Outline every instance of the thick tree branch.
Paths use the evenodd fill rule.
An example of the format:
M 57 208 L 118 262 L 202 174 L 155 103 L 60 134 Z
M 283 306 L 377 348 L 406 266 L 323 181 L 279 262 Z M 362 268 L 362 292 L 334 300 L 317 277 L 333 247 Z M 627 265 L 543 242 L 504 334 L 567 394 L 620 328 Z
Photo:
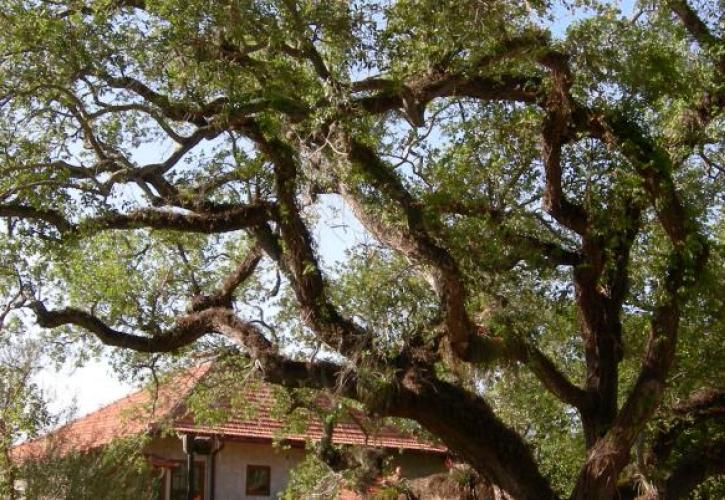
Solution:
M 709 442 L 685 455 L 678 462 L 666 480 L 663 498 L 667 500 L 675 500 L 687 497 L 692 491 L 696 487 L 711 476 L 725 474 L 725 440 L 720 439 Z
M 361 397 L 358 390 L 358 379 L 355 370 L 348 366 L 342 365 L 327 361 L 321 361 L 309 362 L 292 360 L 280 355 L 267 357 L 261 366 L 263 378 L 269 382 L 281 385 L 288 388 L 299 388 L 328 389 L 341 396 L 360 401 Z
M 529 447 L 516 432 L 501 422 L 484 399 L 452 384 L 431 377 L 423 373 L 411 370 L 402 379 L 397 399 L 385 414 L 414 419 L 435 435 L 440 437 L 450 450 L 456 450 L 465 460 L 516 499 L 552 499 L 557 497 L 548 482 L 541 474 L 531 454 Z
M 308 326 L 316 332 L 326 344 L 344 355 L 355 356 L 363 349 L 370 346 L 372 336 L 349 319 L 342 316 L 327 299 L 324 280 L 313 247 L 312 238 L 306 225 L 301 216 L 296 197 L 297 162 L 294 153 L 287 144 L 276 138 L 268 139 L 258 128 L 249 126 L 246 131 L 256 143 L 263 154 L 272 161 L 275 173 L 275 184 L 278 200 L 279 210 L 276 220 L 284 246 L 275 241 L 274 235 L 262 227 L 257 231 L 262 243 L 270 252 L 270 257 L 280 261 L 282 270 L 287 273 L 302 311 L 302 315 Z
M 703 47 L 710 49 L 722 49 L 720 40 L 713 34 L 705 23 L 701 20 L 697 14 L 685 0 L 670 0 L 666 3 L 682 22 L 685 27 L 692 37 Z
M 92 333 L 102 342 L 106 345 L 131 349 L 141 352 L 172 352 L 193 342 L 204 335 L 215 331 L 215 320 L 224 315 L 227 310 L 217 309 L 206 310 L 199 313 L 182 317 L 177 320 L 173 328 L 161 335 L 153 337 L 149 337 L 132 334 L 113 329 L 95 316 L 84 311 L 74 308 L 66 308 L 58 310 L 48 310 L 42 302 L 36 302 L 30 306 L 35 313 L 39 326 L 46 328 L 54 328 L 65 325 L 72 325 L 81 327 Z
M 348 139 L 349 152 L 348 157 L 354 168 L 362 172 L 372 185 L 394 201 L 403 213 L 407 227 L 406 231 L 400 234 L 400 241 L 394 247 L 417 263 L 431 267 L 434 288 L 440 299 L 448 337 L 453 351 L 463 359 L 467 359 L 471 336 L 476 329 L 468 314 L 466 307 L 467 294 L 459 268 L 451 254 L 433 239 L 426 225 L 422 206 L 408 191 L 397 176 L 369 147 L 353 139 Z M 386 234 L 388 230 L 378 225 L 371 227 L 383 240 L 391 241 Z M 350 193 L 355 193 L 342 185 L 342 189 Z M 363 216 L 363 220 L 369 220 L 369 217 Z
M 37 208 L 31 206 L 14 203 L 8 203 L 0 205 L 0 217 L 10 217 L 28 220 L 42 221 L 55 227 L 59 232 L 64 233 L 73 230 L 74 225 L 67 221 L 65 217 L 58 210 Z
M 587 393 L 579 387 L 573 384 L 549 358 L 539 350 L 532 346 L 528 346 L 526 357 L 523 361 L 532 371 L 547 389 L 559 399 L 563 402 L 581 410 L 585 410 L 590 403 Z
M 141 352 L 172 352 L 192 343 L 199 338 L 209 333 L 221 333 L 240 343 L 254 360 L 258 362 L 264 380 L 291 388 L 333 389 L 345 397 L 358 398 L 357 389 L 357 380 L 354 370 L 328 361 L 307 362 L 292 360 L 278 353 L 276 349 L 253 324 L 240 320 L 231 309 L 214 307 L 180 317 L 172 328 L 160 335 L 149 337 L 119 331 L 110 327 L 98 318 L 81 310 L 70 308 L 53 311 L 47 310 L 42 303 L 37 302 L 31 305 L 40 326 L 50 328 L 66 325 L 79 326 L 94 334 L 102 342 L 107 345 L 135 350 Z
M 387 89 L 372 95 L 352 99 L 351 111 L 358 109 L 370 114 L 382 114 L 395 110 L 402 110 L 413 126 L 422 126 L 424 122 L 424 110 L 427 104 L 436 98 L 447 97 L 464 97 L 490 101 L 505 101 L 534 103 L 539 99 L 541 80 L 537 77 L 527 77 L 516 75 L 503 75 L 493 78 L 481 76 L 466 77 L 456 74 L 440 76 L 415 78 L 408 83 L 401 85 L 395 82 L 386 82 Z
M 472 61 L 467 70 L 459 72 L 450 72 L 445 63 L 435 65 L 431 70 L 423 74 L 415 75 L 403 82 L 378 77 L 368 78 L 351 84 L 350 89 L 352 93 L 367 92 L 379 92 L 372 95 L 354 99 L 354 106 L 374 114 L 384 113 L 395 109 L 402 110 L 412 125 L 422 126 L 424 122 L 424 109 L 429 102 L 438 97 L 465 97 L 490 101 L 507 101 L 535 103 L 541 99 L 541 77 L 534 75 L 525 75 L 505 73 L 492 77 L 484 76 L 479 73 L 504 60 L 535 55 L 547 42 L 542 33 L 530 32 L 514 38 L 504 40 L 488 54 Z
M 549 357 L 532 344 L 522 339 L 509 340 L 480 334 L 473 337 L 470 352 L 470 362 L 487 364 L 500 359 L 519 362 L 527 366 L 547 390 L 563 402 L 581 410 L 588 410 L 591 404 L 589 397 L 585 391 L 571 382 Z
M 562 146 L 572 138 L 572 101 L 569 91 L 573 81 L 565 56 L 553 53 L 546 56 L 542 62 L 552 70 L 553 88 L 543 105 L 547 111 L 542 130 L 542 155 L 546 177 L 546 183 L 544 193 L 544 209 L 561 224 L 581 235 L 585 234 L 588 229 L 588 217 L 582 206 L 571 201 L 564 194 L 562 183 Z
M 622 204 L 613 202 L 610 211 L 616 212 L 621 223 L 614 228 L 609 225 L 594 227 L 582 238 L 582 264 L 574 269 L 575 298 L 580 312 L 581 332 L 584 344 L 586 364 L 586 390 L 592 403 L 591 408 L 581 413 L 587 447 L 593 446 L 597 440 L 609 430 L 617 414 L 618 406 L 619 364 L 623 357 L 621 310 L 628 290 L 628 279 L 631 247 L 638 232 L 641 208 L 631 200 L 627 199 Z
M 251 205 L 232 205 L 212 212 L 198 213 L 194 212 L 182 213 L 175 211 L 152 208 L 140 209 L 126 214 L 112 213 L 84 219 L 76 224 L 68 220 L 58 211 L 50 209 L 38 209 L 28 206 L 13 204 L 0 205 L 0 217 L 14 217 L 26 220 L 39 220 L 50 224 L 63 234 L 92 234 L 106 230 L 118 230 L 148 228 L 153 229 L 210 234 L 235 231 L 261 224 L 274 217 L 275 205 L 263 202 Z
M 685 431 L 699 426 L 710 419 L 719 419 L 725 417 L 725 391 L 713 389 L 705 389 L 695 393 L 686 401 L 672 407 L 671 412 L 674 416 L 673 420 L 667 423 L 655 433 L 646 460 L 646 465 L 651 468 L 657 468 L 669 458 L 675 447 L 678 438 Z
M 232 294 L 255 270 L 261 256 L 258 249 L 254 248 L 250 253 L 224 281 L 220 287 L 209 295 L 193 298 L 190 308 L 191 312 L 176 319 L 172 328 L 152 336 L 143 336 L 114 329 L 94 315 L 73 307 L 56 310 L 48 310 L 43 302 L 35 301 L 29 305 L 35 314 L 39 325 L 46 328 L 54 328 L 64 325 L 72 325 L 84 328 L 95 335 L 100 341 L 107 345 L 131 349 L 141 352 L 171 352 L 190 344 L 206 334 L 216 332 L 224 334 L 239 341 L 255 359 L 261 359 L 274 351 L 272 344 L 250 323 L 240 320 L 235 314 L 231 306 Z
M 695 220 L 685 209 L 672 177 L 672 164 L 666 153 L 655 145 L 636 125 L 619 115 L 606 118 L 597 117 L 589 123 L 593 132 L 611 146 L 621 150 L 630 161 L 642 179 L 646 191 L 661 223 L 673 246 L 667 273 L 661 292 L 664 297 L 655 309 L 651 319 L 651 329 L 640 372 L 634 386 L 608 432 L 591 450 L 588 461 L 582 469 L 573 498 L 581 498 L 590 495 L 606 497 L 617 490 L 613 480 L 627 463 L 634 441 L 659 404 L 674 357 L 684 292 L 694 282 L 694 278 L 707 261 L 708 249 Z

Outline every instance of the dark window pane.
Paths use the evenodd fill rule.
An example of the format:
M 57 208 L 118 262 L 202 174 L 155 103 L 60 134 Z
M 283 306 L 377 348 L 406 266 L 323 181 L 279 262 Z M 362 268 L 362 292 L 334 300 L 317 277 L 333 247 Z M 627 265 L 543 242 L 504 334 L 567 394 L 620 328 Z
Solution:
M 186 464 L 182 464 L 171 470 L 170 500 L 187 500 L 187 495 L 186 485 L 187 479 L 187 471 Z M 196 462 L 195 465 L 194 489 L 195 499 L 203 500 L 204 496 L 205 468 L 203 462 Z
M 269 466 L 249 465 L 247 467 L 246 482 L 246 495 L 270 496 L 271 470 Z

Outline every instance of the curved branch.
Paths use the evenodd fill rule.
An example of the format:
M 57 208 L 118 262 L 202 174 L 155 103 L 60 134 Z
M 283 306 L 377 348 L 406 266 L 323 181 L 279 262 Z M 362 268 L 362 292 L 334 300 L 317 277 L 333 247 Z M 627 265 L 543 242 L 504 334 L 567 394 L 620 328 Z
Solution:
M 688 429 L 694 428 L 711 419 L 725 417 L 725 391 L 713 389 L 706 389 L 693 394 L 688 400 L 673 407 L 670 411 L 675 415 L 675 419 L 659 430 L 653 438 L 646 461 L 647 467 L 656 468 L 670 457 L 679 436 Z
M 145 178 L 152 175 L 160 175 L 170 170 L 189 152 L 204 140 L 211 140 L 217 137 L 224 132 L 224 128 L 216 126 L 212 123 L 206 126 L 197 128 L 191 135 L 182 139 L 178 146 L 174 151 L 167 159 L 160 163 L 146 165 L 137 170 L 129 172 L 129 175 L 133 177 Z
M 206 334 L 221 333 L 240 342 L 255 359 L 263 359 L 273 351 L 272 345 L 253 324 L 240 320 L 231 309 L 222 307 L 213 307 L 179 317 L 172 328 L 155 336 L 145 336 L 119 331 L 109 326 L 96 316 L 76 308 L 66 308 L 58 310 L 48 310 L 42 302 L 37 301 L 29 305 L 35 314 L 39 325 L 45 328 L 54 328 L 66 325 L 78 326 L 92 333 L 103 343 L 110 346 L 125 348 L 147 353 L 170 352 L 175 351 L 192 343 Z
M 240 320 L 231 309 L 215 307 L 183 316 L 176 321 L 174 327 L 160 335 L 149 337 L 132 334 L 115 330 L 93 315 L 77 309 L 70 308 L 54 311 L 47 310 L 42 302 L 35 302 L 30 306 L 35 313 L 40 326 L 50 328 L 66 325 L 72 325 L 82 327 L 95 335 L 106 345 L 131 349 L 141 352 L 171 352 L 190 344 L 206 334 L 218 332 L 240 343 L 254 360 L 258 362 L 264 380 L 291 388 L 303 387 L 320 389 L 324 388 L 333 389 L 345 397 L 358 398 L 357 389 L 357 379 L 353 369 L 326 361 L 308 362 L 292 360 L 278 353 L 276 349 L 253 324 Z
M 0 205 L 0 217 L 13 217 L 21 219 L 36 220 L 45 222 L 53 226 L 61 233 L 72 231 L 74 227 L 59 211 L 51 209 L 41 209 L 26 205 L 14 203 L 7 203 Z
M 585 234 L 588 230 L 588 217 L 582 206 L 569 200 L 564 194 L 562 184 L 562 167 L 561 162 L 562 148 L 572 137 L 572 100 L 569 92 L 573 79 L 565 56 L 551 52 L 542 59 L 542 63 L 551 69 L 553 80 L 553 88 L 543 105 L 547 111 L 542 130 L 542 155 L 546 177 L 544 196 L 544 207 L 551 216 L 555 218 L 558 222 L 581 235 Z
M 356 140 L 348 138 L 349 151 L 348 156 L 354 168 L 362 172 L 372 185 L 393 200 L 404 214 L 407 227 L 405 231 L 394 231 L 367 216 L 361 203 L 355 199 L 355 191 L 341 182 L 340 189 L 352 203 L 361 219 L 376 236 L 387 242 L 412 260 L 433 268 L 432 279 L 435 290 L 440 299 L 450 343 L 455 354 L 465 360 L 469 355 L 470 339 L 476 329 L 466 310 L 467 294 L 459 268 L 451 254 L 434 240 L 426 226 L 423 210 L 419 202 L 409 193 L 400 180 L 372 149 Z
M 42 302 L 36 302 L 30 305 L 36 316 L 38 324 L 45 328 L 54 328 L 65 325 L 72 325 L 81 327 L 91 332 L 102 342 L 106 345 L 131 349 L 141 352 L 171 352 L 190 344 L 206 334 L 214 331 L 216 317 L 226 310 L 212 309 L 179 318 L 172 329 L 161 335 L 149 337 L 132 334 L 113 329 L 97 317 L 79 309 L 73 308 L 66 308 L 58 310 L 48 310 Z
M 361 110 L 373 114 L 382 114 L 395 110 L 403 110 L 413 125 L 421 127 L 424 122 L 423 111 L 428 103 L 437 98 L 444 97 L 465 97 L 491 101 L 506 101 L 530 103 L 537 102 L 540 94 L 541 80 L 537 77 L 504 74 L 494 78 L 479 76 L 468 77 L 456 73 L 422 77 L 416 77 L 404 84 L 392 81 L 380 80 L 378 84 L 386 89 L 376 94 L 355 98 L 351 102 L 350 109 L 345 108 L 340 111 Z M 358 82 L 357 86 L 363 86 L 362 82 Z
M 477 335 L 472 338 L 470 361 L 474 363 L 487 363 L 500 359 L 505 359 L 521 363 L 528 367 L 547 390 L 561 401 L 581 410 L 587 409 L 590 405 L 590 399 L 585 391 L 571 382 L 549 357 L 535 346 L 523 340 L 517 340 L 508 341 L 504 339 L 485 335 Z
M 145 228 L 209 234 L 241 230 L 263 223 L 272 218 L 276 208 L 273 203 L 260 202 L 252 205 L 234 205 L 212 212 L 200 212 L 182 213 L 151 208 L 143 209 L 124 214 L 116 213 L 87 218 L 76 224 L 68 220 L 58 211 L 50 209 L 38 209 L 28 206 L 16 204 L 0 204 L 0 217 L 16 217 L 22 219 L 43 221 L 53 226 L 63 234 L 92 234 L 106 230 L 133 229 Z
M 514 498 L 544 500 L 558 498 L 548 482 L 542 475 L 528 446 L 519 434 L 501 422 L 484 399 L 457 386 L 411 370 L 401 381 L 401 387 L 394 403 L 385 414 L 414 419 L 443 441 L 450 449 L 460 453 L 464 460 L 483 473 L 494 483 L 500 486 Z
M 555 365 L 553 361 L 537 348 L 529 345 L 526 358 L 522 360 L 532 371 L 547 389 L 559 399 L 563 402 L 581 410 L 585 410 L 590 403 L 588 395 L 584 390 L 570 382 L 564 373 Z
M 692 490 L 707 479 L 712 476 L 725 474 L 725 439 L 720 439 L 709 443 L 697 449 L 682 457 L 668 477 L 665 484 L 665 490 L 663 498 L 667 500 L 675 500 L 687 497 Z
M 275 173 L 275 186 L 279 204 L 278 215 L 276 219 L 283 246 L 267 226 L 258 226 L 256 233 L 272 258 L 278 261 L 282 270 L 287 274 L 307 325 L 317 333 L 325 343 L 342 354 L 349 356 L 357 355 L 361 350 L 370 347 L 372 336 L 361 327 L 348 318 L 342 316 L 327 298 L 324 281 L 312 243 L 312 238 L 300 212 L 296 197 L 297 162 L 294 153 L 287 144 L 276 138 L 269 139 L 256 127 L 248 126 L 247 134 L 254 140 L 262 153 L 272 161 Z
M 445 63 L 438 64 L 424 74 L 415 75 L 403 82 L 378 77 L 368 78 L 351 84 L 350 89 L 353 94 L 359 92 L 380 91 L 376 94 L 353 99 L 353 108 L 359 108 L 374 114 L 384 113 L 396 109 L 404 111 L 413 125 L 420 126 L 424 123 L 424 109 L 429 102 L 438 97 L 466 97 L 491 101 L 495 100 L 534 103 L 538 102 L 541 96 L 542 79 L 537 76 L 505 73 L 492 77 L 483 76 L 477 73 L 505 59 L 534 54 L 547 44 L 546 39 L 541 33 L 525 33 L 518 37 L 504 40 L 490 53 L 472 62 L 467 70 L 453 73 L 446 71 Z

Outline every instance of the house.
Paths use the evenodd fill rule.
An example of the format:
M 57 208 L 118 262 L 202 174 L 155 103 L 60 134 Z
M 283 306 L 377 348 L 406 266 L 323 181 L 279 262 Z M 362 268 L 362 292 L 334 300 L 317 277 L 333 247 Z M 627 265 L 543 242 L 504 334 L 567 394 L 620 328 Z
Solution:
M 191 369 L 158 386 L 156 391 L 141 390 L 67 424 L 45 437 L 24 443 L 13 449 L 13 458 L 18 461 L 36 460 L 48 453 L 52 445 L 54 453 L 61 455 L 71 452 L 89 452 L 100 449 L 121 438 L 142 435 L 148 436 L 143 453 L 161 477 L 161 499 L 166 500 L 186 499 L 188 463 L 193 462 L 192 480 L 196 486 L 195 498 L 225 500 L 275 498 L 287 486 L 290 471 L 305 458 L 307 441 L 320 441 L 324 434 L 322 424 L 318 418 L 310 418 L 304 430 L 292 433 L 273 409 L 275 401 L 272 387 L 263 383 L 245 384 L 239 392 L 243 408 L 236 407 L 224 419 L 211 424 L 198 422 L 186 404 L 196 387 L 203 384 L 211 371 L 209 363 Z M 442 446 L 422 440 L 391 426 L 367 429 L 359 418 L 346 418 L 337 423 L 332 434 L 334 444 L 362 445 L 394 451 L 395 469 L 405 477 L 413 479 L 444 471 L 447 454 Z

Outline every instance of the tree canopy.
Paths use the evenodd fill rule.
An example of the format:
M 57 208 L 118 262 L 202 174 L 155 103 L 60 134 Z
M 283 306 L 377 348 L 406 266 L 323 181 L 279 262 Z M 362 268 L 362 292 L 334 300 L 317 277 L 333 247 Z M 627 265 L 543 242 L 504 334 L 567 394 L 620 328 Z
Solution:
M 723 248 L 725 57 L 722 4 L 702 0 L 640 1 L 623 13 L 613 2 L 461 0 L 224 0 L 2 0 L 0 46 L 0 206 L 4 292 L 18 295 L 23 318 L 47 329 L 47 344 L 85 352 L 105 344 L 156 362 L 162 355 L 221 348 L 251 362 L 261 378 L 287 387 L 324 389 L 361 403 L 371 414 L 411 419 L 442 441 L 456 455 L 515 498 L 631 498 L 640 493 L 678 499 L 699 487 L 724 492 L 716 477 L 725 470 Z M 344 256 L 332 258 L 339 225 L 347 226 Z

